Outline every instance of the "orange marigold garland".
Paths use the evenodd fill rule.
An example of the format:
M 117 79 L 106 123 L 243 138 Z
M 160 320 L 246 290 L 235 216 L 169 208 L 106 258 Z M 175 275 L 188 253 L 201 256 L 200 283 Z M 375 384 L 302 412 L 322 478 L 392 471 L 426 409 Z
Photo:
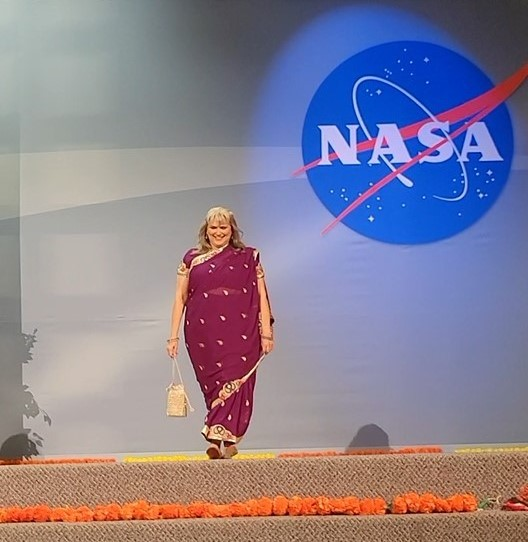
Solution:
M 0 466 L 35 465 L 67 464 L 80 464 L 103 463 L 117 463 L 117 458 L 102 458 L 50 458 L 46 459 L 42 458 L 29 458 L 7 459 L 0 459 Z
M 272 498 L 264 497 L 247 501 L 224 504 L 196 501 L 189 504 L 170 503 L 162 504 L 153 504 L 143 500 L 122 504 L 113 503 L 106 505 L 98 505 L 92 508 L 84 506 L 74 508 L 68 507 L 50 507 L 46 505 L 40 505 L 28 507 L 12 507 L 0 508 L 0 523 L 33 522 L 74 522 L 203 518 L 291 516 L 352 515 L 370 515 L 451 512 L 469 512 L 477 510 L 477 500 L 473 494 L 457 494 L 446 498 L 442 498 L 430 493 L 407 493 L 395 497 L 390 507 L 382 497 L 360 499 L 354 495 L 340 498 L 323 496 L 313 497 L 294 496 L 290 498 L 279 496 Z
M 279 458 L 300 458 L 323 457 L 331 457 L 357 455 L 375 455 L 398 454 L 436 453 L 443 453 L 443 449 L 441 447 L 433 446 L 425 446 L 421 447 L 407 447 L 398 449 L 390 448 L 359 449 L 349 449 L 345 451 L 330 450 L 320 451 L 285 452 L 280 453 L 276 456 Z
M 273 499 L 273 515 L 278 516 L 283 516 L 287 514 L 288 508 L 288 500 L 286 497 L 282 496 L 278 496 Z
M 477 510 L 478 506 L 477 498 L 472 494 L 456 494 L 446 498 L 442 498 L 430 493 L 419 494 L 411 492 L 396 497 L 393 501 L 390 507 L 390 512 L 394 514 L 419 513 L 437 513 L 460 512 L 472 512 Z

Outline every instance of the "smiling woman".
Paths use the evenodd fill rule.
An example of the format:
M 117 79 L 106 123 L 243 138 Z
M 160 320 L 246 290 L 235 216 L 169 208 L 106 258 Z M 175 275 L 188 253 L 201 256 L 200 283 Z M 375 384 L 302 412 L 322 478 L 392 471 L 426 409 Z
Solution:
M 206 452 L 211 459 L 231 458 L 238 452 L 236 445 L 247 431 L 252 414 L 256 367 L 262 357 L 272 351 L 274 345 L 271 312 L 264 274 L 258 250 L 244 245 L 234 214 L 228 209 L 216 207 L 209 210 L 199 232 L 199 246 L 186 252 L 178 269 L 175 298 L 172 313 L 171 332 L 167 342 L 167 352 L 172 358 L 178 354 L 180 325 L 185 313 L 185 343 L 206 403 L 207 413 L 202 433 L 210 444 Z

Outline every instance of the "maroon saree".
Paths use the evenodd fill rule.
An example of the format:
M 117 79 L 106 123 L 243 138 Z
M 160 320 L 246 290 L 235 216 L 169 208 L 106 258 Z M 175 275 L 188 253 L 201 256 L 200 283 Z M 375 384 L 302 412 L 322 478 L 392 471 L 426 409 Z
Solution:
M 243 378 L 253 369 L 261 354 L 261 344 L 259 330 L 259 297 L 257 281 L 258 252 L 252 248 L 237 249 L 228 247 L 197 256 L 195 250 L 188 251 L 182 260 L 189 271 L 188 296 L 186 306 L 184 329 L 186 346 L 208 410 L 202 432 L 206 439 L 237 443 L 246 432 L 251 418 L 253 406 L 253 394 L 256 377 L 255 372 L 244 382 Z

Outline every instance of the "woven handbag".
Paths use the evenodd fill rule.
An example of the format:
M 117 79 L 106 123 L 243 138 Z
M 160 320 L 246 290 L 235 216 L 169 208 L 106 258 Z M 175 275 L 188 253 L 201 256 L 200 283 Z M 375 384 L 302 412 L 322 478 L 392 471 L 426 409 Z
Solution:
M 183 417 L 187 416 L 189 412 L 193 412 L 194 410 L 191 405 L 185 390 L 179 366 L 176 358 L 172 358 L 172 381 L 167 390 L 167 411 L 166 409 L 167 416 L 176 417 Z M 179 383 L 176 382 L 176 371 L 179 378 Z

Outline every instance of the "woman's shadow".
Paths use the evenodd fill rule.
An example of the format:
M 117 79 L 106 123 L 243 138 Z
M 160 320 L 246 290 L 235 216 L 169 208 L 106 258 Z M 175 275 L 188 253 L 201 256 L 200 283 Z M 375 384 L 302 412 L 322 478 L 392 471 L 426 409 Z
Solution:
M 376 424 L 369 424 L 361 427 L 348 445 L 345 451 L 352 451 L 360 449 L 390 449 L 389 438 L 388 434 Z

